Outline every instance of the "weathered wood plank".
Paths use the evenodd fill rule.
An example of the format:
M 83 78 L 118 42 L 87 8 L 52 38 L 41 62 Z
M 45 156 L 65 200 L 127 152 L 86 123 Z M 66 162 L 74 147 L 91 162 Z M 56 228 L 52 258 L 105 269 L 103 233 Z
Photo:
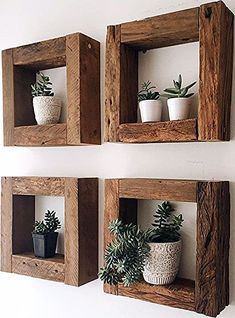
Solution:
M 65 183 L 65 178 L 55 177 L 13 177 L 12 180 L 12 188 L 13 194 L 20 195 L 35 195 L 56 196 L 64 196 L 65 190 L 64 191 Z
M 222 1 L 201 5 L 200 10 L 199 24 L 200 30 L 200 74 L 199 97 L 198 124 L 199 140 L 206 141 L 230 140 L 230 116 L 231 98 L 232 82 L 233 60 L 233 51 L 234 15 L 225 5 Z
M 3 96 L 3 115 L 4 137 L 4 145 L 7 146 L 12 146 L 14 141 L 13 131 L 14 127 L 14 69 L 13 64 L 12 49 L 10 49 L 2 51 L 2 74 Z
M 70 285 L 79 286 L 79 227 L 78 192 L 78 178 L 66 178 L 65 183 L 65 241 L 64 245 L 65 255 L 65 283 Z
M 118 214 L 120 213 L 119 208 L 119 183 L 118 179 L 108 179 L 106 180 L 105 181 L 105 190 L 104 188 L 105 195 L 105 199 L 104 220 L 104 247 L 106 248 L 107 245 L 111 243 L 113 237 L 110 233 L 109 229 L 109 225 L 112 220 L 118 219 L 120 215 Z M 104 284 L 104 292 L 112 294 L 117 295 L 117 286 L 106 284 Z
M 13 211 L 12 190 L 12 179 L 9 177 L 2 177 L 1 180 L 1 188 L 2 186 L 1 195 L 1 270 L 5 272 L 11 272 L 12 268 L 11 256 L 12 254 L 12 228 L 13 216 L 12 209 Z
M 188 119 L 186 120 L 181 120 L 161 122 L 149 123 L 145 123 L 121 124 L 119 127 L 119 141 L 126 143 L 138 143 L 161 142 L 172 142 L 197 141 L 197 119 Z
M 147 179 L 138 179 L 134 178 L 132 179 L 119 179 L 119 196 L 122 198 L 149 199 L 147 200 L 170 200 L 188 202 L 196 202 L 196 190 L 197 182 L 188 180 L 169 180 Z
M 194 8 L 148 18 L 143 20 L 130 22 L 125 23 L 121 24 L 121 43 L 127 44 L 133 46 L 139 50 L 143 50 L 157 48 L 198 41 L 199 37 L 198 18 L 198 14 L 199 8 Z
M 120 113 L 121 91 L 121 47 L 120 40 L 121 36 L 120 31 L 120 25 L 115 26 L 110 26 L 107 28 L 106 45 L 105 86 L 105 137 L 104 135 L 105 142 L 118 142 L 118 137 L 117 132 L 120 122 Z
M 119 283 L 118 287 L 118 295 L 125 296 L 151 302 L 169 306 L 195 311 L 194 281 L 183 279 L 178 278 L 175 282 L 169 285 L 164 286 L 158 285 L 151 285 L 143 281 L 135 284 L 129 287 L 125 287 Z
M 98 178 L 82 178 L 78 180 L 78 212 L 79 222 L 78 220 L 79 228 L 79 285 L 84 284 L 97 278 L 98 268 Z
M 199 182 L 197 190 L 197 200 L 198 204 L 197 215 L 197 239 L 196 262 L 196 280 L 195 291 L 196 311 L 203 314 L 214 317 L 222 311 L 229 302 L 229 269 L 229 247 L 230 225 L 229 219 L 230 209 L 229 186 L 229 182 Z
M 33 196 L 17 195 L 13 195 L 13 211 L 12 234 L 12 254 L 19 254 L 27 252 L 33 252 L 33 248 L 32 235 L 33 227 L 35 220 L 35 197 Z
M 60 124 L 38 125 L 28 126 L 14 127 L 14 145 L 19 146 L 53 146 L 66 145 L 67 139 L 66 141 L 67 129 L 65 122 Z
M 60 37 L 58 38 L 52 39 L 44 41 L 22 46 L 13 48 L 13 59 L 15 65 L 26 66 L 31 69 L 38 70 L 60 67 L 61 66 L 65 66 L 66 62 L 66 51 L 65 47 L 66 37 Z
M 57 255 L 53 258 L 49 259 L 41 259 L 36 257 L 32 254 L 28 253 L 24 254 L 18 255 L 12 255 L 12 272 L 18 274 L 25 275 L 38 278 L 50 280 L 62 282 L 64 281 L 64 257 L 61 255 Z

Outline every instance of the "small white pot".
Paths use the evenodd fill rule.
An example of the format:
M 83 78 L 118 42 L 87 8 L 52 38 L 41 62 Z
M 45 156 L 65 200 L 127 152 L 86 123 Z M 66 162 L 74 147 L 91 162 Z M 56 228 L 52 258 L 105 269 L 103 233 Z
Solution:
M 162 109 L 162 103 L 159 99 L 157 100 L 144 100 L 139 102 L 139 105 L 141 117 L 141 121 L 144 122 L 152 122 L 161 121 Z
M 182 97 L 179 97 L 175 98 L 169 98 L 167 101 L 169 113 L 169 116 L 170 120 L 179 120 L 188 119 L 190 114 L 191 104 L 191 98 Z
M 59 119 L 60 119 L 61 107 L 61 100 L 58 98 L 54 96 L 38 96 L 33 98 L 33 104 L 36 121 L 37 121 L 38 125 L 53 124 L 58 123 Z
M 172 283 L 175 279 L 179 269 L 182 242 L 180 240 L 176 242 L 162 243 L 149 243 L 150 249 L 150 256 L 146 260 L 143 275 L 145 281 L 151 284 L 159 285 L 163 285 Z

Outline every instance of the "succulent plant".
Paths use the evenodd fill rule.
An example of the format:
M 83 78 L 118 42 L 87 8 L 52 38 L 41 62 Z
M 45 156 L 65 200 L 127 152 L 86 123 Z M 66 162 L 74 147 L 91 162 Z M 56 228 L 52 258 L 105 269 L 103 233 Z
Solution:
M 185 87 L 182 87 L 182 78 L 181 73 L 178 78 L 178 81 L 174 80 L 173 79 L 174 87 L 172 88 L 167 88 L 163 91 L 167 93 L 166 94 L 162 94 L 161 96 L 169 98 L 176 98 L 183 97 L 187 98 L 192 96 L 195 94 L 193 93 L 188 93 L 189 89 L 193 87 L 196 83 L 196 81 L 192 83 Z
M 151 86 L 151 82 L 149 81 L 145 81 L 147 82 L 143 82 L 142 86 L 141 84 L 141 89 L 138 94 L 138 100 L 139 102 L 145 100 L 157 100 L 160 96 L 159 92 L 151 90 L 156 89 L 156 86 Z
M 46 210 L 48 211 L 45 214 L 45 219 L 42 221 L 36 221 L 34 225 L 33 233 L 36 234 L 41 234 L 43 235 L 49 233 L 55 232 L 56 230 L 61 228 L 61 224 L 57 216 L 55 211 Z
M 39 77 L 34 85 L 31 85 L 31 92 L 33 97 L 42 96 L 54 96 L 54 93 L 52 92 L 52 88 L 51 86 L 52 84 L 49 77 L 44 75 L 42 72 L 37 72 L 37 73 Z

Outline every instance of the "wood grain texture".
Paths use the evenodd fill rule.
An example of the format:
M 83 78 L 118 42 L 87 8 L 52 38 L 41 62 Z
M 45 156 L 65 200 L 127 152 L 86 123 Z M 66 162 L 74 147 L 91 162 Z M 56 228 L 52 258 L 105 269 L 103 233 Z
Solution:
M 65 283 L 70 285 L 79 286 L 79 217 L 78 212 L 79 214 L 78 207 L 78 178 L 66 178 L 65 183 L 65 230 L 64 228 L 65 234 L 64 246 L 65 254 Z
M 33 252 L 32 232 L 35 221 L 35 196 L 13 195 L 13 211 L 12 234 L 12 254 L 19 254 L 27 252 Z
M 60 124 L 38 125 L 28 126 L 14 127 L 14 145 L 19 146 L 55 146 L 66 145 L 67 141 L 66 137 L 67 133 L 67 127 L 65 123 Z
M 14 71 L 13 62 L 12 49 L 10 49 L 2 51 L 2 78 L 3 100 L 3 115 L 4 137 L 4 146 L 12 146 L 14 141 L 13 131 L 14 125 Z
M 118 142 L 118 137 L 117 132 L 120 122 L 120 113 L 121 91 L 121 48 L 120 39 L 121 41 L 120 24 L 115 26 L 109 26 L 107 29 L 106 43 L 105 74 L 105 134 L 104 138 L 105 142 Z
M 118 285 L 118 295 L 125 296 L 142 300 L 156 303 L 189 310 L 195 310 L 194 282 L 190 280 L 182 279 L 177 279 L 174 283 L 165 286 L 157 285 L 151 285 L 143 281 L 137 283 L 129 287 L 124 287 L 122 284 Z
M 67 127 L 67 143 L 72 145 L 83 144 L 101 144 L 100 135 L 100 55 L 100 43 L 80 33 L 77 33 L 66 36 L 66 55 L 67 77 L 67 106 L 68 110 Z
M 65 178 L 55 177 L 13 177 L 12 180 L 12 188 L 13 194 L 24 195 L 31 195 L 60 196 L 64 196 L 64 192 L 65 192 L 64 188 Z
M 151 200 L 162 200 L 190 202 L 196 202 L 196 187 L 197 183 L 196 181 L 182 180 L 171 180 L 149 179 L 138 179 L 135 178 L 131 179 L 119 179 L 119 197 L 124 198 L 146 199 Z
M 66 51 L 65 47 L 66 37 L 60 37 L 58 38 L 52 39 L 44 41 L 22 46 L 13 48 L 13 57 L 15 65 L 25 66 L 30 69 L 39 70 L 54 68 L 58 67 L 65 66 L 66 62 Z
M 1 188 L 2 186 L 1 193 L 1 271 L 7 272 L 11 272 L 12 264 L 11 265 L 12 245 L 12 226 L 13 216 L 12 209 L 13 211 L 12 192 L 12 179 L 9 177 L 2 177 L 1 180 Z
M 79 228 L 79 285 L 81 285 L 91 281 L 97 279 L 98 267 L 98 178 L 82 178 L 78 180 L 78 212 L 79 222 L 78 220 Z
M 163 47 L 174 45 L 187 43 L 191 42 L 198 41 L 199 37 L 198 22 L 198 8 L 189 9 L 148 18 L 143 20 L 130 22 L 125 23 L 121 24 L 121 43 L 127 44 L 132 46 L 139 50 L 144 50 Z
M 186 120 L 181 120 L 161 122 L 149 123 L 135 123 L 121 124 L 119 127 L 119 141 L 126 143 L 138 143 L 161 142 L 172 142 L 197 141 L 197 119 L 188 119 Z
M 50 280 L 62 282 L 64 281 L 64 259 L 63 255 L 57 255 L 53 258 L 49 259 L 41 259 L 36 257 L 30 253 L 23 254 L 17 255 L 12 255 L 12 272 L 18 274 L 25 275 L 38 278 Z
M 29 69 L 18 66 L 14 66 L 14 126 L 16 127 L 21 126 L 36 125 L 36 122 L 33 107 L 33 99 L 31 91 L 31 85 L 35 83 L 36 79 L 36 71 L 29 70 Z
M 231 99 L 232 81 L 233 59 L 234 15 L 225 5 L 222 1 L 202 5 L 200 8 L 200 16 L 199 20 L 200 32 L 200 74 L 199 97 L 198 124 L 199 140 L 206 141 L 211 141 L 230 140 L 230 115 Z
M 198 209 L 197 210 L 197 239 L 196 262 L 196 280 L 195 291 L 196 311 L 203 314 L 214 317 L 222 311 L 229 302 L 229 288 L 228 284 L 229 276 L 229 241 L 230 225 L 229 219 L 230 209 L 229 186 L 229 182 L 199 182 L 197 192 Z

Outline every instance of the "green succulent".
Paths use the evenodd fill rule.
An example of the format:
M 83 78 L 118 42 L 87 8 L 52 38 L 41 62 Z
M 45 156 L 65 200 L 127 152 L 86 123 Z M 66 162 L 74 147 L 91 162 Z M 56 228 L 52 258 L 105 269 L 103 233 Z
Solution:
M 138 99 L 139 102 L 145 100 L 157 100 L 160 96 L 159 92 L 151 90 L 156 89 L 156 86 L 151 86 L 151 82 L 149 81 L 145 81 L 147 82 L 143 82 L 142 86 L 141 84 L 141 89 L 137 95 Z
M 167 93 L 166 94 L 162 94 L 161 96 L 169 98 L 176 98 L 183 97 L 188 98 L 194 95 L 194 93 L 188 93 L 189 89 L 193 87 L 196 83 L 196 81 L 192 83 L 185 87 L 182 87 L 182 78 L 181 73 L 178 78 L 178 81 L 174 80 L 173 79 L 174 87 L 172 88 L 167 88 L 163 91 Z
M 38 76 L 38 78 L 35 84 L 31 85 L 31 92 L 33 97 L 42 96 L 54 96 L 54 94 L 52 91 L 52 84 L 49 77 L 44 75 L 42 72 L 37 72 Z
M 45 217 L 43 221 L 36 221 L 34 225 L 33 232 L 35 234 L 45 234 L 55 232 L 56 230 L 61 228 L 61 224 L 57 216 L 55 211 L 46 210 L 48 211 L 45 213 Z

